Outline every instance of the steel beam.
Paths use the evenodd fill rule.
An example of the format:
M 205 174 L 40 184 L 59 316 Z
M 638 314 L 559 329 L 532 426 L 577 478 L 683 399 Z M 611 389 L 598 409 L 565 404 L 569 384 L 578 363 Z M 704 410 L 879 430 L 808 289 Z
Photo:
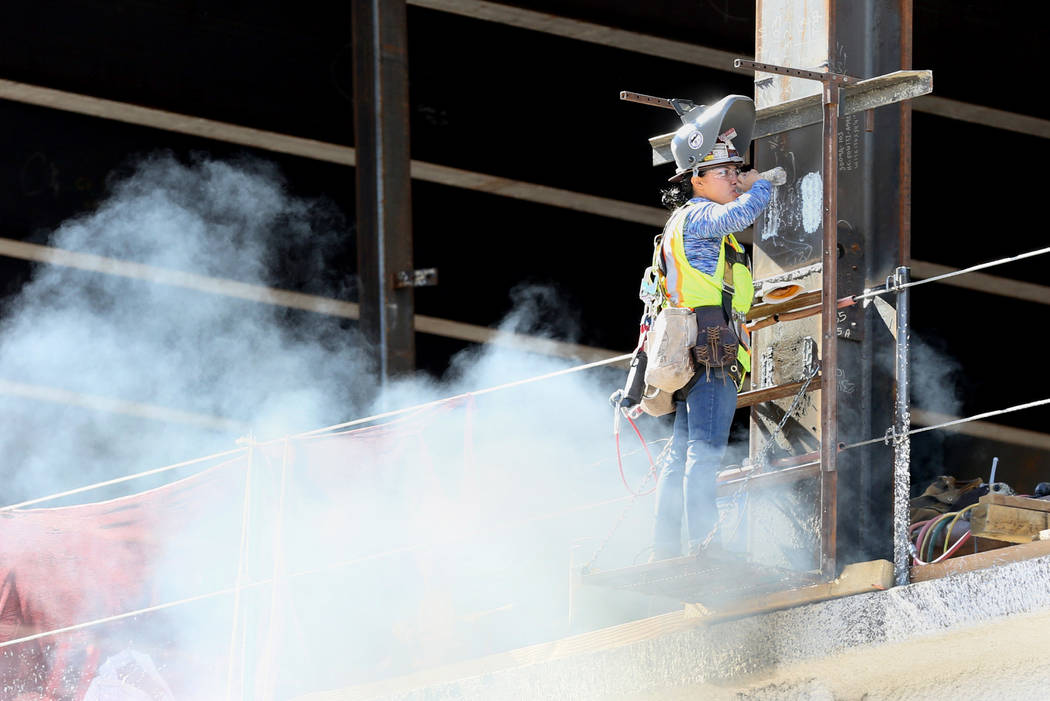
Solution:
M 910 474 L 910 377 L 909 354 L 910 328 L 910 289 L 905 287 L 897 293 L 896 320 L 897 331 L 896 346 L 896 394 L 894 436 L 893 537 L 893 555 L 895 583 L 899 586 L 909 584 L 910 513 L 909 504 L 911 479 Z M 896 269 L 896 284 L 904 285 L 910 282 L 909 268 L 902 266 Z
M 837 520 L 838 392 L 837 388 L 838 354 L 837 319 L 838 277 L 838 86 L 831 82 L 823 82 L 823 216 L 821 343 L 821 374 L 822 378 L 820 451 L 821 457 L 820 491 L 821 507 L 821 544 L 820 571 L 825 577 L 836 577 Z M 830 10 L 828 19 L 829 45 L 833 47 L 835 35 L 834 10 Z
M 356 166 L 356 148 L 268 131 L 33 85 L 0 79 L 0 98 L 27 104 L 230 143 L 234 143 L 263 150 L 348 166 Z M 616 200 L 422 161 L 412 160 L 411 178 L 456 187 L 658 227 L 666 221 L 666 209 Z M 1046 304 L 1050 304 L 1050 287 L 976 273 L 946 280 L 944 284 Z M 941 264 L 910 260 L 913 278 L 925 278 L 955 270 Z M 736 237 L 743 243 L 752 243 L 749 230 Z M 1050 137 L 1050 120 L 1044 127 Z M 321 313 L 330 313 L 320 309 L 312 309 Z M 909 103 L 903 102 L 902 111 Z
M 353 42 L 354 127 L 357 154 L 357 247 L 362 331 L 373 345 L 380 379 L 415 370 L 415 350 L 413 324 L 414 292 L 412 287 L 395 287 L 397 273 L 413 270 L 410 179 L 407 43 L 407 8 L 404 0 L 364 0 L 351 3 Z
M 409 0 L 409 4 L 554 35 L 718 70 L 737 73 L 745 71 L 733 65 L 733 60 L 740 54 L 617 28 L 483 0 Z M 921 112 L 1043 138 L 1050 138 L 1050 120 L 1043 119 L 935 96 L 924 96 L 915 98 L 914 109 Z M 911 44 L 912 28 L 911 0 L 900 0 L 900 11 L 904 24 L 902 34 Z M 901 52 L 901 68 L 910 68 L 910 48 Z

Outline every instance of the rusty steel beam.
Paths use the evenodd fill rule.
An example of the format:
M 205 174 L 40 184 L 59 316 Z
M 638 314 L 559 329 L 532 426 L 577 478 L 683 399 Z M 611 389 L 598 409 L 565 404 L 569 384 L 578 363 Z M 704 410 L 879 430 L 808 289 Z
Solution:
M 106 119 L 305 158 L 356 167 L 356 151 L 353 147 L 324 142 L 74 93 L 0 79 L 0 98 L 102 119 Z M 653 226 L 662 226 L 667 216 L 666 210 L 502 177 L 413 160 L 411 164 L 411 176 L 415 179 L 456 187 Z M 965 277 L 952 278 L 941 283 L 1050 305 L 1050 287 L 975 273 Z M 913 278 L 933 277 L 956 269 L 934 263 L 910 260 Z M 743 243 L 752 243 L 751 230 L 746 230 L 736 237 Z M 902 228 L 910 224 L 906 216 L 902 221 Z M 901 103 L 901 110 L 909 109 L 906 101 Z M 901 178 L 902 188 L 911 182 Z
M 414 290 L 412 286 L 396 287 L 397 274 L 413 270 L 410 180 L 408 71 L 407 60 L 407 8 L 404 0 L 364 0 L 352 3 L 354 112 L 357 165 L 357 248 L 362 332 L 372 344 L 380 378 L 384 379 L 413 371 L 415 367 L 415 344 L 413 328 Z
M 822 263 L 821 362 L 822 389 L 821 396 L 821 432 L 820 436 L 821 468 L 820 490 L 821 506 L 821 548 L 820 571 L 827 577 L 836 577 L 837 517 L 837 486 L 836 469 L 838 425 L 837 383 L 838 355 L 837 321 L 838 219 L 838 84 L 825 80 L 822 85 L 823 93 L 823 200 L 824 205 Z M 829 5 L 828 22 L 829 46 L 835 46 L 835 11 L 833 1 Z
M 728 72 L 747 72 L 733 65 L 733 59 L 743 54 L 674 40 L 536 11 L 485 0 L 409 0 L 410 5 L 456 14 L 592 43 Z M 1042 138 L 1050 138 L 1050 120 L 1044 119 L 936 96 L 928 95 L 916 98 L 914 106 L 906 108 L 950 119 L 965 121 Z M 901 68 L 907 70 L 911 65 L 912 17 L 911 0 L 900 0 L 902 21 L 902 44 L 907 42 L 901 53 Z
M 738 396 L 737 405 L 738 409 L 755 405 L 766 402 L 793 396 L 798 393 L 807 381 L 799 381 L 781 385 L 742 392 Z M 810 381 L 808 391 L 815 391 L 822 387 L 821 376 L 817 375 Z
M 749 310 L 746 316 L 747 320 L 751 321 L 780 314 L 786 312 L 807 307 L 821 302 L 821 291 L 817 290 L 799 294 L 799 295 L 792 299 L 784 302 L 769 304 L 765 303 L 756 304 Z

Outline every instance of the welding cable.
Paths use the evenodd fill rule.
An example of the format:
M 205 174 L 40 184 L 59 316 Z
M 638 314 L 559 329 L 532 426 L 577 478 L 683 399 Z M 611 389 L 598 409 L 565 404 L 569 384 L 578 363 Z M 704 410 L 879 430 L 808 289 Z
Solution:
M 916 544 L 917 539 L 916 532 L 925 526 L 931 521 L 927 520 L 923 520 L 911 524 L 909 528 L 909 540 Z
M 646 496 L 653 493 L 657 486 L 658 482 L 649 491 L 643 492 L 637 492 L 630 486 L 625 475 L 621 453 L 620 435 L 619 431 L 615 431 L 615 438 L 617 461 L 622 482 L 626 488 L 633 496 L 638 497 Z M 623 412 L 638 437 L 644 449 L 650 465 L 650 470 L 641 484 L 643 484 L 648 481 L 649 477 L 656 473 L 656 464 L 652 457 L 647 444 L 635 422 L 627 412 Z
M 921 555 L 926 536 L 930 529 L 940 517 L 936 517 L 923 522 L 923 525 L 915 539 L 916 552 Z
M 975 503 L 966 507 L 958 512 L 952 520 L 948 527 L 944 543 L 944 551 L 946 552 L 949 547 L 950 536 L 955 523 L 963 514 L 967 513 L 979 504 Z
M 935 555 L 936 544 L 944 527 L 954 514 L 954 512 L 949 512 L 938 517 L 927 532 L 922 547 L 919 552 L 923 556 L 927 559 L 934 559 Z
M 913 564 L 918 565 L 926 565 L 938 563 L 948 558 L 960 549 L 962 545 L 966 543 L 971 538 L 972 534 L 968 531 L 946 552 L 935 559 L 928 561 L 924 561 L 917 556 L 913 556 Z
M 934 556 L 930 548 L 933 541 L 932 533 L 937 530 L 938 525 L 944 522 L 945 514 L 942 513 L 939 517 L 933 518 L 928 527 L 923 529 L 919 534 L 919 539 L 918 548 L 920 557 L 924 557 L 930 559 Z
M 926 541 L 926 537 L 930 529 L 940 517 L 928 520 L 916 537 L 915 544 L 914 554 L 916 561 L 921 561 L 923 554 L 923 548 Z
M 960 538 L 950 549 L 935 559 L 928 561 L 924 561 L 917 555 L 913 555 L 913 564 L 918 565 L 936 564 L 948 558 L 960 549 L 962 545 L 966 543 L 972 536 L 971 532 L 967 531 Z
M 949 512 L 938 517 L 926 535 L 925 545 L 925 549 L 920 549 L 920 554 L 925 553 L 926 559 L 933 559 L 935 556 L 937 545 L 942 529 L 945 533 L 944 544 L 942 548 L 942 554 L 948 550 L 951 538 L 951 530 L 958 518 L 963 512 Z
M 939 539 L 939 535 L 952 517 L 954 513 L 947 513 L 940 516 L 931 527 L 927 533 L 923 545 L 919 552 L 924 557 L 931 560 L 935 557 L 936 546 Z
M 957 519 L 977 506 L 979 504 L 972 504 L 957 512 L 949 512 L 927 522 L 916 539 L 916 548 L 912 563 L 919 565 L 934 564 L 940 562 L 954 554 L 966 542 L 972 537 L 972 533 L 968 531 L 962 535 L 956 543 L 950 547 L 946 544 L 950 542 L 951 529 Z M 945 543 L 945 551 L 939 556 L 933 559 L 933 552 L 926 556 L 929 560 L 924 560 L 919 556 L 923 554 L 923 548 L 927 541 L 932 544 L 934 540 L 930 535 L 931 527 L 944 522 L 951 518 Z

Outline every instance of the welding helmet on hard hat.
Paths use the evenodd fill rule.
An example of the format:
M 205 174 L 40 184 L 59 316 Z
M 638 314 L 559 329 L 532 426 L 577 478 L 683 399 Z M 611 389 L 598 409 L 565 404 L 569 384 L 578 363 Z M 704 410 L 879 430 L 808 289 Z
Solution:
M 755 120 L 755 107 L 752 99 L 742 95 L 730 95 L 709 106 L 697 106 L 680 115 L 684 126 L 679 128 L 672 139 L 671 150 L 677 169 L 670 182 L 678 181 L 693 171 L 727 163 L 742 164 L 744 160 L 743 155 L 750 146 Z

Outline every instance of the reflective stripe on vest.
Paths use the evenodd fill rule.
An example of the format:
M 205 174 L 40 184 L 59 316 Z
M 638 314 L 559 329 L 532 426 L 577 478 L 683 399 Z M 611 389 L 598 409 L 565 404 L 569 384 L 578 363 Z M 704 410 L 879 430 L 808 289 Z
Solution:
M 678 209 L 673 213 L 665 226 L 662 239 L 662 253 L 666 268 L 665 282 L 669 305 L 679 307 L 722 306 L 722 298 L 726 260 L 725 246 L 729 245 L 742 254 L 743 248 L 730 233 L 722 238 L 716 267 L 713 275 L 708 275 L 693 267 L 689 262 L 684 249 L 684 224 L 691 207 L 687 205 Z M 753 278 L 746 265 L 735 262 L 732 266 L 732 308 L 743 315 L 750 309 L 754 297 Z M 738 360 L 746 373 L 750 371 L 750 353 L 745 340 L 738 350 Z M 742 324 L 736 324 L 739 335 L 747 334 L 741 328 Z
M 726 263 L 725 246 L 729 245 L 739 252 L 743 252 L 743 248 L 731 233 L 722 238 L 717 264 L 713 275 L 708 275 L 694 268 L 689 262 L 684 249 L 684 224 L 686 216 L 691 207 L 685 206 L 674 212 L 665 227 L 662 239 L 662 252 L 666 268 L 665 283 L 670 305 L 678 307 L 721 306 Z M 745 265 L 737 263 L 732 266 L 733 291 L 733 307 L 736 312 L 745 313 L 750 309 L 754 295 L 753 280 L 750 272 Z

